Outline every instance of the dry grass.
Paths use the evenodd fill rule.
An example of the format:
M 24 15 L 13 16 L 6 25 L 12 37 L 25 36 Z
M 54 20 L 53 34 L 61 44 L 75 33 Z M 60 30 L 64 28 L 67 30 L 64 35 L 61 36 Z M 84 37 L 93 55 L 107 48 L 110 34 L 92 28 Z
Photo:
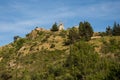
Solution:
M 111 39 L 120 40 L 120 36 L 103 36 L 105 37 L 100 37 L 102 38 L 98 37 L 93 39 L 89 41 L 90 44 L 94 44 L 96 52 L 100 53 L 100 50 L 103 43 L 103 41 L 109 41 Z

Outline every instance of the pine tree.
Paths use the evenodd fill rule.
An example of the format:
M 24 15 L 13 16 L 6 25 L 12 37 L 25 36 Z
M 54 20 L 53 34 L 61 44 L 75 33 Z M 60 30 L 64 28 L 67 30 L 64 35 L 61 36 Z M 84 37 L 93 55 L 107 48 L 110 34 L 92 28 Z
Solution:
M 79 39 L 79 36 L 78 29 L 74 27 L 73 27 L 69 30 L 69 34 L 68 37 L 70 41 L 70 43 L 73 43 Z
M 82 22 L 80 22 L 79 27 L 79 35 L 81 38 L 82 39 L 86 41 L 89 41 L 91 38 L 93 34 L 93 29 L 90 23 L 85 21 L 84 23 Z
M 114 36 L 119 36 L 120 34 L 120 28 L 119 23 L 118 25 L 115 21 L 113 28 L 113 31 L 112 32 Z
M 20 37 L 18 36 L 14 36 L 14 41 L 18 40 Z
M 56 22 L 55 22 L 52 27 L 51 31 L 58 31 L 59 30 Z
M 112 30 L 110 26 L 109 25 L 106 29 L 106 35 L 107 35 L 111 36 L 112 34 Z
M 79 27 L 79 34 L 81 37 L 85 35 L 85 30 L 84 23 L 82 22 L 80 22 Z

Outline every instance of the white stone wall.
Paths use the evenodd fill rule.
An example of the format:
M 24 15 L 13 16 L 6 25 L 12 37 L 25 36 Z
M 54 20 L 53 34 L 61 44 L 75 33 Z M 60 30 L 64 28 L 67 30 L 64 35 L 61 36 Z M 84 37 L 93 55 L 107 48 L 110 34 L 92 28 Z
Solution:
M 58 26 L 59 28 L 59 30 L 64 30 L 64 25 L 62 23 Z

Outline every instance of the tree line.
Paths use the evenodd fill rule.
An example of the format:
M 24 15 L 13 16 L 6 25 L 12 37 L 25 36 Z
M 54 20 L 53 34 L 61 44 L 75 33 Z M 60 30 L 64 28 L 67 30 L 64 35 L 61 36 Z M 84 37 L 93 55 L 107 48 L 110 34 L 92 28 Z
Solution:
M 73 42 L 80 40 L 89 41 L 93 35 L 94 31 L 91 25 L 88 21 L 83 21 L 85 22 L 80 22 L 78 27 L 74 27 L 73 25 L 73 27 L 68 29 L 69 35 L 68 33 L 68 37 L 69 41 L 67 42 L 71 43 L 75 43 Z M 99 35 L 102 36 L 120 36 L 120 24 L 119 24 L 115 22 L 114 21 L 114 25 L 112 27 L 110 26 L 106 27 L 106 31 L 104 32 L 99 32 Z M 59 29 L 57 23 L 55 22 L 52 26 L 50 30 L 53 32 L 59 31 Z M 19 38 L 21 37 L 17 36 L 14 36 L 14 41 L 15 41 Z
M 70 41 L 70 43 L 73 43 L 80 40 L 89 41 L 93 35 L 94 32 L 92 27 L 90 23 L 86 21 L 82 22 L 80 22 L 78 27 L 74 27 L 70 28 L 68 36 L 68 38 Z
M 87 21 L 83 21 L 85 22 L 80 22 L 78 27 L 74 27 L 73 25 L 73 27 L 68 29 L 69 35 L 68 33 L 68 37 L 69 41 L 68 39 L 67 44 L 69 43 L 70 44 L 80 40 L 89 41 L 93 35 L 94 32 L 92 27 L 90 23 Z M 99 32 L 99 35 L 102 36 L 120 36 L 120 24 L 119 24 L 115 22 L 114 23 L 113 27 L 110 26 L 106 27 L 106 31 L 104 32 Z M 54 31 L 52 32 L 57 31 L 58 31 L 58 28 L 57 23 L 54 23 L 51 29 L 51 31 Z
M 114 23 L 113 27 L 109 26 L 106 28 L 106 35 L 107 35 L 110 36 L 108 35 L 113 36 L 120 36 L 120 24 L 115 22 Z

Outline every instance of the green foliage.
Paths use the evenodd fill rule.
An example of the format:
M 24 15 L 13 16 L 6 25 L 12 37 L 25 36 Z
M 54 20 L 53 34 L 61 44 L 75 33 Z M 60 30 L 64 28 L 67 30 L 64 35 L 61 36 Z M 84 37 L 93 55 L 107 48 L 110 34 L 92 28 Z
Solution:
M 51 36 L 49 35 L 45 35 L 41 42 L 45 42 L 49 40 L 47 39 Z
M 79 42 L 77 43 L 76 43 L 72 46 L 71 46 L 69 58 L 68 56 L 65 66 L 68 68 L 69 68 L 71 75 L 72 76 L 73 76 L 75 80 L 79 80 L 80 79 L 82 80 L 86 77 L 95 73 L 97 71 L 93 69 L 97 67 L 95 65 L 96 63 L 99 59 L 97 54 L 94 52 L 94 48 L 88 44 L 84 42 Z
M 3 72 L 0 76 L 0 80 L 9 80 L 13 77 L 7 72 Z
M 106 36 L 106 32 L 99 32 L 99 36 L 103 36 L 101 37 Z
M 113 28 L 113 35 L 115 36 L 119 36 L 120 34 L 120 25 L 118 23 L 117 25 L 115 21 Z
M 19 50 L 23 45 L 26 41 L 26 39 L 22 38 L 20 39 L 16 41 L 15 40 L 14 47 L 16 47 L 16 50 Z
M 118 41 L 115 39 L 111 39 L 107 42 L 108 41 L 103 41 L 103 44 L 101 48 L 101 52 L 104 53 L 119 53 L 120 51 L 120 41 Z
M 11 69 L 10 67 L 8 68 L 5 67 L 7 62 L 3 63 L 2 61 L 3 64 L 0 63 L 0 69 L 4 70 L 4 71 L 0 71 L 0 79 L 3 80 L 10 80 L 8 79 L 14 80 L 18 79 L 19 80 L 119 80 L 120 78 L 119 76 L 120 72 L 120 64 L 112 59 L 101 57 L 94 51 L 94 45 L 89 44 L 88 42 L 80 41 L 81 42 L 76 42 L 70 45 L 70 50 L 69 54 L 65 52 L 67 51 L 65 50 L 55 50 L 53 51 L 43 50 L 35 53 L 29 54 L 26 56 L 20 56 L 17 58 L 16 58 L 18 65 L 22 66 L 22 68 L 16 68 L 18 67 Z M 111 44 L 117 44 L 117 43 L 111 40 L 110 43 Z M 12 49 L 8 51 L 14 52 L 14 48 L 12 51 Z M 9 73 L 5 71 L 9 70 L 10 70 Z M 10 59 L 10 57 L 7 58 Z M 4 65 L 4 69 L 3 67 Z
M 110 35 L 116 36 L 120 36 L 120 25 L 115 22 L 114 23 L 114 24 L 112 28 L 111 29 L 109 25 L 106 29 L 106 34 L 112 36 Z
M 69 45 L 72 43 L 71 40 L 67 39 L 65 39 L 63 43 L 64 43 L 64 46 L 68 46 Z
M 92 27 L 90 23 L 85 21 L 84 23 L 82 22 L 80 22 L 79 27 L 79 34 L 81 38 L 82 39 L 86 41 L 89 41 L 93 35 L 93 31 Z
M 115 67 L 117 63 L 112 61 L 108 59 L 102 58 L 94 51 L 94 47 L 89 44 L 85 42 L 78 42 L 71 46 L 70 50 L 70 54 L 67 59 L 65 65 L 66 69 L 69 69 L 67 70 L 70 74 L 70 77 L 71 75 L 74 79 L 75 80 L 80 80 L 78 79 L 83 80 L 109 80 L 109 76 L 112 74 L 114 76 L 111 76 L 115 78 L 113 80 L 116 78 L 119 79 L 119 77 L 117 76 L 119 73 L 120 72 L 118 68 L 120 68 L 120 64 L 117 68 L 113 73 L 112 72 L 111 68 L 115 68 L 112 65 L 114 64 Z
M 39 36 L 44 35 L 44 32 L 42 31 L 38 31 L 37 33 Z
M 14 36 L 14 41 L 18 40 L 20 37 L 18 36 Z
M 80 25 L 80 28 L 76 28 L 74 27 L 70 29 L 69 28 L 69 32 L 68 39 L 66 39 L 67 33 L 67 31 L 61 31 L 60 33 L 54 32 L 45 31 L 47 32 L 38 31 L 35 39 L 21 38 L 15 41 L 10 45 L 0 48 L 0 59 L 3 58 L 0 62 L 0 80 L 120 80 L 120 75 L 119 77 L 120 71 L 120 65 L 119 60 L 120 54 L 120 42 L 119 40 L 117 41 L 113 39 L 106 41 L 103 40 L 103 43 L 101 51 L 102 51 L 106 53 L 117 54 L 118 57 L 110 58 L 98 53 L 94 51 L 94 45 L 93 45 L 88 42 L 84 42 L 89 39 L 92 34 L 92 30 L 91 30 L 86 26 L 90 26 L 90 24 L 86 22 L 82 23 L 81 21 Z M 45 43 L 51 44 L 50 48 L 58 47 L 57 42 L 52 43 L 49 43 L 49 37 L 50 39 L 53 35 L 55 39 L 57 35 L 58 36 L 64 38 L 67 46 L 62 46 L 66 48 L 64 50 L 50 49 L 51 50 L 47 49 L 44 48 L 40 50 L 39 47 L 41 48 L 42 42 L 47 42 Z M 29 54 L 24 55 L 24 54 L 18 52 L 23 46 L 29 49 Z M 83 33 L 78 31 L 80 30 L 79 29 L 83 31 Z M 14 66 L 10 66 L 11 64 L 15 64 Z M 83 36 L 86 35 L 86 37 Z
M 69 29 L 68 40 L 69 41 L 65 42 L 65 45 L 67 45 L 71 44 L 80 40 L 80 39 L 85 41 L 89 41 L 93 35 L 93 31 L 92 27 L 89 22 L 83 22 L 85 23 L 81 22 L 80 21 L 79 28 L 73 27 Z
M 63 30 L 62 29 L 59 35 L 60 36 L 63 38 L 66 38 L 67 34 L 67 31 Z
M 67 42 L 72 43 L 73 43 L 80 39 L 78 32 L 78 29 L 74 27 L 73 27 L 69 30 L 69 33 L 68 37 L 69 41 Z
M 51 66 L 49 68 L 49 75 L 52 75 L 54 79 L 55 78 L 56 78 L 64 74 L 64 69 L 60 66 L 53 66 L 55 67 Z
M 112 64 L 114 65 L 110 66 L 110 70 L 106 78 L 104 79 L 107 80 L 120 80 L 120 64 Z
M 51 29 L 51 31 L 58 31 L 58 28 L 57 23 L 54 23 Z
M 112 36 L 112 30 L 110 26 L 109 25 L 106 29 L 106 35 L 111 36 Z

